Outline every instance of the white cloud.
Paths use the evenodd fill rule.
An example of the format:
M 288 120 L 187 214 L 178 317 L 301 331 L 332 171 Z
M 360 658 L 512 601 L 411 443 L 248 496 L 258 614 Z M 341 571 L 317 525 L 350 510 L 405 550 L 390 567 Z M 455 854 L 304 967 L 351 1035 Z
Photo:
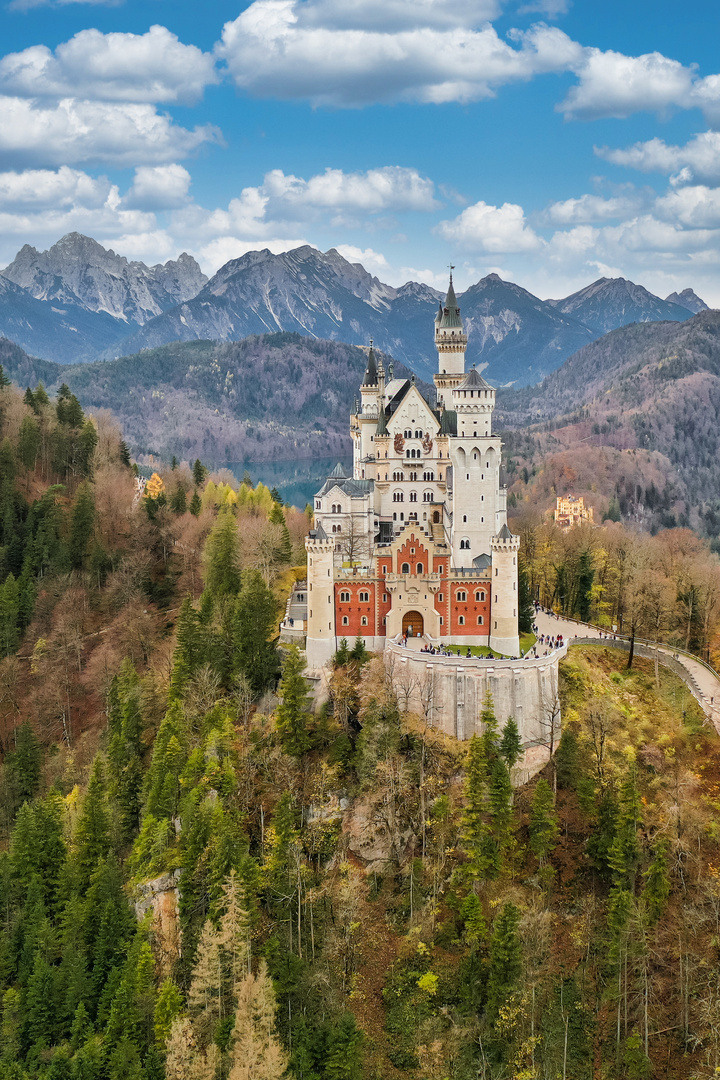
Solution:
M 541 215 L 541 221 L 555 225 L 574 225 L 606 221 L 637 212 L 643 204 L 643 195 L 639 192 L 608 198 L 590 194 L 586 194 L 551 204 Z
M 334 247 L 342 257 L 352 263 L 360 263 L 369 272 L 387 282 L 387 275 L 393 271 L 384 255 L 369 248 L 363 249 L 351 245 L 339 244 Z
M 596 154 L 611 163 L 636 169 L 645 172 L 657 172 L 667 175 L 675 173 L 683 174 L 677 178 L 683 183 L 693 179 L 720 184 L 720 132 L 707 131 L 697 134 L 683 146 L 669 145 L 659 138 L 637 143 L 625 149 L 595 148 Z
M 272 203 L 281 204 L 286 209 L 298 206 L 304 213 L 308 208 L 327 209 L 342 209 L 373 213 L 390 210 L 431 211 L 439 206 L 434 197 L 434 185 L 430 180 L 421 176 L 415 169 L 391 166 L 354 173 L 346 173 L 339 169 L 331 168 L 306 180 L 274 170 L 265 175 L 262 191 Z
M 187 156 L 205 142 L 219 140 L 219 131 L 208 125 L 190 130 L 174 125 L 169 117 L 158 113 L 151 104 L 116 104 L 63 99 L 55 104 L 41 105 L 18 97 L 0 97 L 0 110 L 3 120 L 0 130 L 0 151 L 6 161 L 15 161 L 19 164 L 62 164 L 102 161 L 122 165 L 168 162 Z
M 323 26 L 327 28 L 395 31 L 423 26 L 444 29 L 451 26 L 461 26 L 472 27 L 495 18 L 501 12 L 501 3 L 497 0 L 313 0 L 305 15 L 308 25 Z
M 267 238 L 260 243 L 233 236 L 222 236 L 215 239 L 190 251 L 198 260 L 206 274 L 212 275 L 226 263 L 260 247 L 269 249 L 273 254 L 279 254 L 310 242 L 297 238 L 280 239 L 276 238 Z
M 110 101 L 143 102 L 193 102 L 201 96 L 205 86 L 218 81 L 213 58 L 195 46 L 182 44 L 176 36 L 164 27 L 155 25 L 145 34 L 117 33 L 102 34 L 98 29 L 85 29 L 57 47 L 54 53 L 43 44 L 4 56 L 0 61 L 0 91 L 20 96 L 61 98 L 68 97 Z
M 720 189 L 699 185 L 684 187 L 671 191 L 656 201 L 655 212 L 662 220 L 691 229 L 715 229 L 720 227 Z
M 436 231 L 447 241 L 460 249 L 492 253 L 513 253 L 537 251 L 544 243 L 527 224 L 522 206 L 506 203 L 499 207 L 480 202 L 468 207 L 455 219 L 441 222 Z
M 63 208 L 76 205 L 95 208 L 105 204 L 110 194 L 111 186 L 106 177 L 92 178 L 87 173 L 64 166 L 56 171 L 48 170 L 34 170 L 0 173 L 0 208 L 19 211 Z
M 132 186 L 123 200 L 124 205 L 130 208 L 150 209 L 154 210 L 175 208 L 184 205 L 187 201 L 191 178 L 190 173 L 181 165 L 175 163 L 161 166 L 140 166 L 135 171 L 135 176 Z
M 479 100 L 493 95 L 497 86 L 545 72 L 566 70 L 571 63 L 581 63 L 583 50 L 558 29 L 539 25 L 524 33 L 514 33 L 519 49 L 502 40 L 491 25 L 459 25 L 449 18 L 439 26 L 431 3 L 394 5 L 408 11 L 408 24 L 392 33 L 371 19 L 369 28 L 347 25 L 328 18 L 328 9 L 337 13 L 341 5 L 314 0 L 255 0 L 236 20 L 225 24 L 217 53 L 226 63 L 237 85 L 259 96 L 308 99 L 319 105 L 359 106 L 374 102 L 415 101 L 430 103 Z M 369 11 L 370 5 L 364 2 L 355 6 Z

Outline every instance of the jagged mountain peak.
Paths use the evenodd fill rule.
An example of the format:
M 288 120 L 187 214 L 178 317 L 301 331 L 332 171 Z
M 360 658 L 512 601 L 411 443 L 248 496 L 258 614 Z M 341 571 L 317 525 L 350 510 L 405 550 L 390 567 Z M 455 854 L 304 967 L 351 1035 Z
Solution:
M 666 297 L 666 302 L 677 304 L 688 309 L 692 314 L 697 314 L 702 311 L 706 310 L 710 310 L 709 306 L 695 293 L 693 289 L 688 287 L 684 289 L 680 293 L 674 292 Z
M 546 301 L 557 310 L 578 320 L 597 334 L 605 334 L 624 325 L 641 322 L 668 321 L 683 321 L 690 317 L 691 312 L 683 306 L 661 299 L 642 286 L 622 277 L 612 278 L 602 277 L 565 298 Z

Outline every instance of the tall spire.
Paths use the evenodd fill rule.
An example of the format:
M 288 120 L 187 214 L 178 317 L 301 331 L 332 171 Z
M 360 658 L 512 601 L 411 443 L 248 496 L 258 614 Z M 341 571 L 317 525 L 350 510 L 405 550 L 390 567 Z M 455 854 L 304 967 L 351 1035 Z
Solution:
M 376 386 L 378 382 L 376 364 L 373 346 L 373 340 L 371 337 L 366 371 L 364 377 L 363 386 Z
M 453 266 L 451 268 L 449 285 L 446 297 L 445 303 L 441 308 L 436 319 L 436 324 L 441 327 L 462 327 L 460 315 L 460 309 L 458 305 L 454 289 L 452 273 Z

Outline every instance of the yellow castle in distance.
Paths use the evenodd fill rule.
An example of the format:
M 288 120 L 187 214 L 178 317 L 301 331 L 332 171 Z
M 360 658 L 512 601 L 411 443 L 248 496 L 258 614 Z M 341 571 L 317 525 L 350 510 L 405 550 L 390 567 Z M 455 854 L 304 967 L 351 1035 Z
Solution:
M 554 522 L 562 528 L 569 528 L 585 522 L 593 525 L 593 508 L 584 506 L 584 497 L 576 497 L 568 493 L 565 497 L 557 496 L 556 501 L 556 508 L 554 512 Z

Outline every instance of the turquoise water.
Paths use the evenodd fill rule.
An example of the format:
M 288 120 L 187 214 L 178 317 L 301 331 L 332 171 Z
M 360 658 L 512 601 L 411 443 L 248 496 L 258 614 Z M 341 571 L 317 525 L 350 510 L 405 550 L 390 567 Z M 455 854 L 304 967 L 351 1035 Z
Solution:
M 351 476 L 352 470 L 352 457 L 334 457 L 302 460 L 263 462 L 235 462 L 223 463 L 240 481 L 247 470 L 255 484 L 259 481 L 271 488 L 275 486 L 284 502 L 303 509 L 321 487 L 328 476 L 339 460 Z

